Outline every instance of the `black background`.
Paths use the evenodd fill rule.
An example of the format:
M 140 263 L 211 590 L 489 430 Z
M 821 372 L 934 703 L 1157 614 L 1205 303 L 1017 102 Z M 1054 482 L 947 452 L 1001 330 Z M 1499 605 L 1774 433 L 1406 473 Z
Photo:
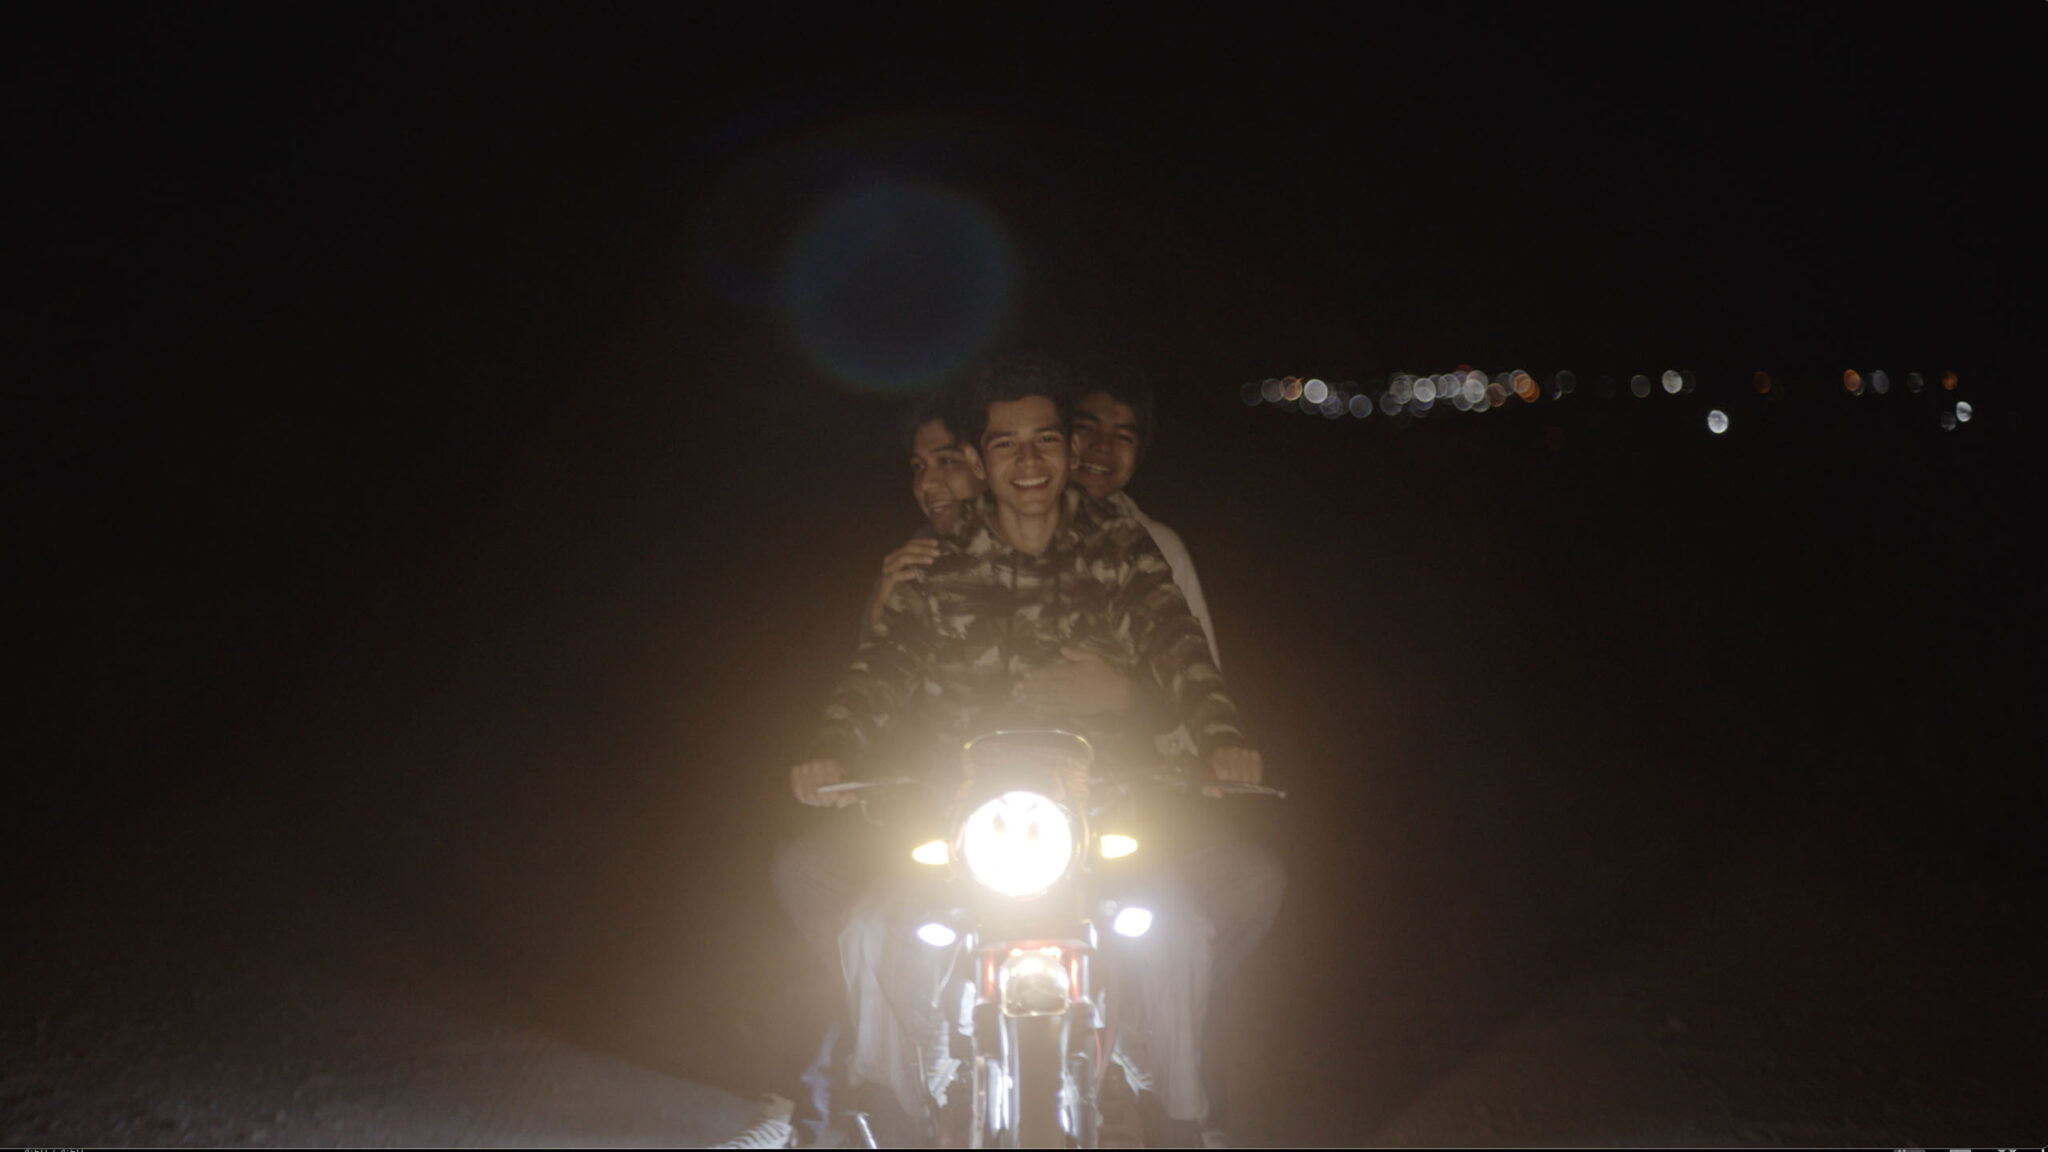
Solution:
M 48 888 L 151 871 L 284 875 L 302 907 L 371 905 L 390 934 L 498 972 L 555 1028 L 751 1092 L 752 1066 L 719 1056 L 760 1022 L 793 941 L 766 900 L 768 845 L 802 820 L 782 776 L 806 738 L 880 557 L 915 526 L 891 424 L 902 392 L 826 369 L 778 305 L 779 262 L 804 221 L 839 194 L 880 185 L 943 189 L 998 221 L 1013 254 L 1006 309 L 975 350 L 1109 345 L 1141 362 L 1160 387 L 1161 443 L 1132 492 L 1187 540 L 1200 566 L 1233 690 L 1296 804 L 1254 816 L 1287 842 L 1296 885 L 1273 948 L 1464 931 L 1444 907 L 1518 909 L 1537 981 L 1710 866 L 1716 847 L 1764 814 L 1926 846 L 1926 867 L 2023 892 L 2039 880 L 2038 583 L 2028 567 L 2040 272 L 2029 142 L 2038 7 L 1879 16 L 1857 10 L 1278 9 L 1228 18 L 1060 6 L 1000 13 L 753 6 L 262 15 L 161 11 L 28 26 L 5 49 L 10 154 L 5 275 L 8 645 L 20 678 L 9 726 L 22 883 Z M 1242 383 L 1288 374 L 1365 382 L 1458 366 L 1577 373 L 1576 395 L 1481 415 L 1329 420 L 1239 401 Z M 1687 369 L 1698 391 L 1634 401 L 1626 380 Z M 1848 394 L 1842 371 L 1889 372 L 1889 395 Z M 1938 418 L 1961 397 L 1977 418 L 1948 432 Z M 1731 412 L 1728 436 L 1703 431 L 1707 406 Z M 1960 385 L 1907 393 L 1907 372 Z

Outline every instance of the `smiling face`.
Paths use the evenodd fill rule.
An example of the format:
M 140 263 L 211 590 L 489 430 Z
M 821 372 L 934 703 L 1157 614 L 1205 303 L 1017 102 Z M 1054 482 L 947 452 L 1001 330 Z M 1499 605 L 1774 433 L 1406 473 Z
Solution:
M 951 535 L 961 527 L 968 506 L 986 489 L 986 484 L 976 473 L 952 429 L 941 419 L 933 419 L 919 426 L 913 434 L 910 458 L 912 495 L 939 535 Z
M 1134 474 L 1139 454 L 1139 424 L 1137 414 L 1131 406 L 1103 392 L 1090 392 L 1075 402 L 1073 420 L 1074 482 L 1099 500 L 1124 489 Z
M 1058 515 L 1060 496 L 1069 475 L 1069 438 L 1061 422 L 1058 406 L 1047 396 L 1032 395 L 1016 401 L 1000 401 L 989 404 L 987 425 L 981 436 L 978 455 L 973 461 L 977 474 L 984 478 L 999 512 L 1029 520 Z

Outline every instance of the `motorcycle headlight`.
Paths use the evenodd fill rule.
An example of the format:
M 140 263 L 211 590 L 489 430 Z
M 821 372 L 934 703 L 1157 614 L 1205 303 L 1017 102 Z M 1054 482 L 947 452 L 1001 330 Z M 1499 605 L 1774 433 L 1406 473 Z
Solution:
M 961 854 L 969 871 L 980 883 L 1006 896 L 1023 897 L 1041 894 L 1061 878 L 1073 859 L 1076 832 L 1066 812 L 1050 798 L 1033 792 L 1013 791 L 984 802 L 967 817 L 961 830 Z

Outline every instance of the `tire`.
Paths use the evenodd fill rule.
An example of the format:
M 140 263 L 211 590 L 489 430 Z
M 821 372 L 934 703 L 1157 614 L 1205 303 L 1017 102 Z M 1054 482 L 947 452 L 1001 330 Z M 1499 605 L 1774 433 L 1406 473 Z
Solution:
M 1069 1148 L 1069 1135 L 1064 1121 L 1067 1101 L 1078 1098 L 1068 1085 L 1068 1069 L 1063 1040 L 1065 1016 L 1040 1016 L 1006 1021 L 1006 1029 L 1015 1042 L 1010 1052 L 1016 1073 L 1014 1090 L 1016 1148 Z

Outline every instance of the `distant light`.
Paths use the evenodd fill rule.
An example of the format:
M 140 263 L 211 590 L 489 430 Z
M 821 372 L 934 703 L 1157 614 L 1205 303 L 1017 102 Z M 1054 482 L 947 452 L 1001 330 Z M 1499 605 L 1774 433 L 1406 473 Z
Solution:
M 1438 394 L 1438 383 L 1435 377 L 1426 377 L 1413 382 L 1413 399 L 1416 404 L 1426 405 L 1433 403 Z
M 1729 419 L 1723 411 L 1716 409 L 1710 411 L 1707 417 L 1707 425 L 1711 433 L 1718 435 L 1725 433 L 1729 426 Z
M 1508 392 L 1506 385 L 1498 380 L 1487 385 L 1486 393 L 1489 407 L 1500 407 L 1506 405 Z
M 1955 406 L 1954 412 L 1956 420 L 1960 423 L 1966 423 L 1971 420 L 1973 413 L 1972 406 L 1967 402 L 1959 401 Z
M 1530 374 L 1525 371 L 1518 369 L 1513 371 L 1511 382 L 1512 392 L 1525 402 L 1533 402 L 1540 398 L 1540 389 Z
M 1143 936 L 1152 926 L 1154 916 L 1151 910 L 1141 907 L 1131 906 L 1120 909 L 1112 921 L 1112 928 L 1117 934 L 1131 938 Z
M 1651 384 L 1648 378 L 1641 374 L 1636 374 L 1630 378 L 1629 386 L 1631 393 L 1639 399 L 1648 397 L 1651 390 Z
M 1248 381 L 1241 387 L 1240 392 L 1241 401 L 1247 406 L 1254 407 L 1261 403 L 1261 384 L 1256 381 Z
M 1661 377 L 1662 388 L 1665 393 L 1671 395 L 1677 395 L 1683 388 L 1683 380 L 1679 372 L 1675 370 L 1667 370 Z
M 1860 394 L 1862 390 L 1862 377 L 1854 369 L 1843 371 L 1843 387 L 1852 394 Z
M 1466 375 L 1461 386 L 1461 393 L 1469 406 L 1484 406 L 1487 392 L 1487 382 L 1483 373 L 1473 372 Z
M 1455 409 L 1461 412 L 1469 412 L 1473 406 L 1462 389 L 1461 389 L 1451 395 L 1450 401 Z
M 1402 402 L 1398 400 L 1390 389 L 1388 392 L 1381 394 L 1378 404 L 1382 412 L 1389 416 L 1397 415 L 1402 410 Z
M 1576 389 L 1576 377 L 1574 373 L 1568 370 L 1561 370 L 1554 375 L 1554 386 L 1559 397 L 1572 395 Z
M 1339 418 L 1346 412 L 1346 406 L 1342 397 L 1333 393 L 1326 397 L 1319 407 L 1324 418 Z
M 1944 371 L 1941 376 L 1941 381 L 1943 389 L 1949 391 L 1955 390 L 1959 382 L 1956 373 L 1952 371 Z
M 1387 396 L 1391 398 L 1396 405 L 1405 405 L 1414 395 L 1415 379 L 1407 374 L 1398 374 L 1390 382 Z
M 1953 431 L 1958 425 L 1955 413 L 1951 410 L 1944 410 L 1940 416 L 1940 424 L 1944 431 Z
M 1303 383 L 1301 395 L 1311 403 L 1320 405 L 1329 395 L 1328 384 L 1319 378 L 1311 378 Z
M 1689 370 L 1683 370 L 1679 373 L 1681 381 L 1681 389 L 1684 394 L 1690 395 L 1696 390 L 1697 382 L 1695 374 Z
M 1283 388 L 1282 397 L 1289 402 L 1299 401 L 1303 394 L 1303 384 L 1297 377 L 1289 376 L 1281 381 Z
M 932 947 L 941 948 L 949 946 L 957 940 L 957 932 L 948 925 L 933 920 L 921 926 L 915 931 L 918 938 Z
M 1309 400 L 1306 396 L 1303 396 L 1295 402 L 1298 409 L 1304 414 L 1316 414 L 1320 409 L 1320 405 Z
M 1888 393 L 1890 386 L 1890 380 L 1887 374 L 1881 370 L 1874 370 L 1869 378 L 1869 384 L 1874 393 L 1882 395 Z
M 1373 406 L 1372 400 L 1363 393 L 1352 395 L 1348 403 L 1348 410 L 1353 417 L 1361 419 L 1367 418 L 1371 414 Z
M 1767 394 L 1771 391 L 1773 384 L 1772 377 L 1766 372 L 1760 369 L 1752 375 L 1752 387 L 1757 394 Z
M 1278 378 L 1268 378 L 1260 384 L 1260 396 L 1267 403 L 1280 403 L 1284 398 L 1284 386 Z
M 1925 383 L 1923 376 L 1917 372 L 1908 373 L 1906 380 L 1907 387 L 1909 391 L 1916 394 L 1923 390 Z

